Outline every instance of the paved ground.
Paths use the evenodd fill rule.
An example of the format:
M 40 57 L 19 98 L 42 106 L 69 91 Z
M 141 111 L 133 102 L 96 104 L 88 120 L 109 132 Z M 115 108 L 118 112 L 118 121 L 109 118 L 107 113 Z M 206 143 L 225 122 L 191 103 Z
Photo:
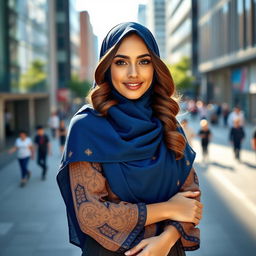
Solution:
M 186 253 L 190 256 L 224 256 L 253 255 L 256 250 L 256 192 L 255 188 L 256 182 L 256 156 L 251 150 L 243 150 L 241 163 L 234 161 L 232 151 L 226 139 L 227 130 L 222 127 L 213 128 L 214 135 L 213 140 L 217 143 L 212 143 L 210 147 L 210 163 L 206 165 L 200 164 L 200 150 L 198 141 L 194 141 L 194 147 L 198 153 L 195 166 L 199 176 L 203 195 L 202 199 L 205 206 L 204 217 L 200 225 L 202 236 L 201 249 L 197 251 Z M 55 180 L 60 157 L 57 141 L 53 141 L 54 153 L 49 159 L 50 169 L 47 181 L 40 181 L 40 170 L 33 160 L 30 164 L 30 168 L 33 173 L 29 184 L 24 188 L 19 188 L 19 171 L 17 161 L 11 161 L 2 166 L 0 172 L 0 256 L 68 256 L 80 256 L 80 250 L 69 244 L 67 226 L 64 205 L 60 196 Z M 194 121 L 193 126 L 196 131 L 199 126 Z M 249 149 L 249 138 L 244 146 Z M 251 127 L 248 127 L 248 135 L 251 131 Z M 0 158 L 5 156 L 1 153 Z

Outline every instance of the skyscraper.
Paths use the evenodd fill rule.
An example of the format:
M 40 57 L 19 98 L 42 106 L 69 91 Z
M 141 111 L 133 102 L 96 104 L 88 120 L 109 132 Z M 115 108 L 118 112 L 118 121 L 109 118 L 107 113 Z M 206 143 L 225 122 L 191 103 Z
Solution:
M 212 1 L 206 0 L 204 1 L 198 1 L 199 13 L 198 31 L 199 33 L 199 70 L 202 75 L 202 86 L 201 95 L 207 100 L 215 100 L 219 102 L 226 102 L 233 106 L 238 104 L 242 108 L 249 119 L 255 119 L 256 113 L 256 20 L 256 1 L 246 0 Z

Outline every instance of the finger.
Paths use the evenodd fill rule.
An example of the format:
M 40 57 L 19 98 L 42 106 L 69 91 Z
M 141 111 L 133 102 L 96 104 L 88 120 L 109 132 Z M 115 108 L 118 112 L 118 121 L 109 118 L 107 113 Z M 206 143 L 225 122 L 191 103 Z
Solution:
M 203 208 L 203 204 L 201 202 L 197 201 L 196 200 L 196 205 L 200 208 L 202 209 Z
M 196 214 L 195 218 L 199 219 L 200 221 L 202 219 L 202 215 L 200 214 Z
M 133 254 L 137 253 L 143 249 L 147 244 L 147 239 L 142 240 L 138 245 L 137 245 L 128 251 L 124 253 L 126 254 L 125 255 L 129 256 L 131 255 L 135 255 Z
M 203 218 L 202 217 L 202 212 L 198 211 L 195 213 L 196 218 L 197 217 Z
M 180 192 L 180 194 L 186 197 L 196 197 L 200 195 L 200 191 L 186 191 L 184 192 Z
M 142 251 L 138 254 L 135 255 L 137 256 L 147 256 L 148 255 L 147 252 L 146 253 L 144 249 L 143 251 Z
M 194 217 L 193 223 L 197 226 L 199 223 L 199 219 L 195 218 Z

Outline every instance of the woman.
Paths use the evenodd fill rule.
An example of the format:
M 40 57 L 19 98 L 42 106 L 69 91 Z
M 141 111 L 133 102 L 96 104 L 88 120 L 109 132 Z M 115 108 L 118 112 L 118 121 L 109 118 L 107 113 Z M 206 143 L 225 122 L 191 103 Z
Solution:
M 83 251 L 83 256 L 110 255 L 155 255 L 159 256 L 174 255 L 185 255 L 184 250 L 193 250 L 199 248 L 199 229 L 194 227 L 199 223 L 202 213 L 202 204 L 198 201 L 200 193 L 198 186 L 198 179 L 192 166 L 195 156 L 194 152 L 185 141 L 184 135 L 175 117 L 179 110 L 178 103 L 171 97 L 174 93 L 174 85 L 170 74 L 164 63 L 160 60 L 158 46 L 150 31 L 140 24 L 129 22 L 120 24 L 113 28 L 103 41 L 100 56 L 100 60 L 95 72 L 95 86 L 90 95 L 92 105 L 87 105 L 78 111 L 71 122 L 60 170 L 57 178 L 60 189 L 66 205 L 69 225 L 70 242 L 80 247 Z
M 21 171 L 21 177 L 20 186 L 23 187 L 25 186 L 31 175 L 31 173 L 28 169 L 28 166 L 30 158 L 33 158 L 34 151 L 33 150 L 32 140 L 27 136 L 27 132 L 23 131 L 20 131 L 19 134 L 19 138 L 17 138 L 15 142 L 15 146 L 10 149 L 9 152 L 11 154 L 17 151 L 17 155 Z

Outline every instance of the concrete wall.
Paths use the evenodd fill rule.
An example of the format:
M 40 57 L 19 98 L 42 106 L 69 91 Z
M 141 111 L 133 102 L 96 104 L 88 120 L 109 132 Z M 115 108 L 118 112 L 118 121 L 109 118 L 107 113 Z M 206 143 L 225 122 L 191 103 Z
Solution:
M 47 126 L 50 110 L 50 104 L 49 95 L 45 94 L 30 94 L 24 95 L 20 94 L 0 94 L 0 150 L 4 149 L 6 144 L 7 139 L 5 132 L 5 109 L 8 109 L 12 116 L 11 123 L 12 136 L 17 136 L 18 130 L 24 130 L 31 134 L 33 134 L 37 125 Z

